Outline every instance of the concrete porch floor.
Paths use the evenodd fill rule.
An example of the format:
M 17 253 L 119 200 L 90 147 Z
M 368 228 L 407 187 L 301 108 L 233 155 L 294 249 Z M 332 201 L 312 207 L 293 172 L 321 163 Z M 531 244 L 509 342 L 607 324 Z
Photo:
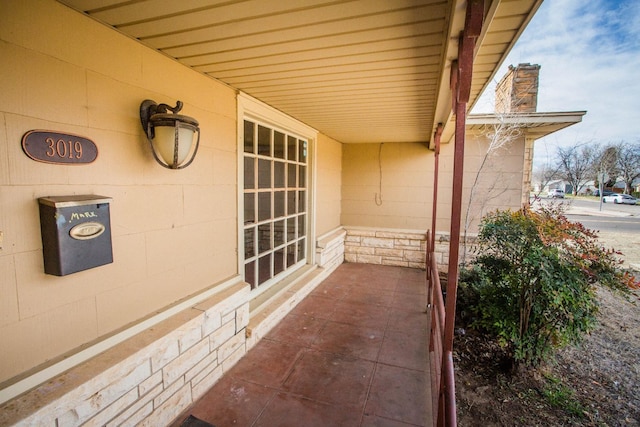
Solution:
M 425 313 L 426 299 L 425 271 L 398 267 L 344 263 L 301 302 L 235 366 L 173 425 L 180 426 L 185 418 L 191 415 L 218 427 L 241 426 L 430 426 L 431 408 L 428 344 L 428 319 Z

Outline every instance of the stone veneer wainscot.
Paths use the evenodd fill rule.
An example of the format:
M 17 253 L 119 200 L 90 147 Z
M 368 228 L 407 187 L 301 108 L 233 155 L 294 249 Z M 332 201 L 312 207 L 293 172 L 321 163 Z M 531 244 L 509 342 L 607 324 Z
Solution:
M 361 227 L 345 227 L 346 231 L 345 244 L 345 260 L 349 262 L 418 268 L 424 269 L 426 256 L 426 232 L 417 230 L 374 229 Z
M 346 233 L 344 248 L 344 257 L 346 262 L 386 265 L 425 269 L 426 251 L 426 231 L 412 230 L 376 229 L 360 227 L 345 227 Z M 449 256 L 449 233 L 437 231 L 435 241 L 434 253 L 439 272 L 446 272 L 448 268 Z M 473 255 L 473 247 L 477 238 L 475 234 L 467 236 L 467 245 L 466 249 L 467 257 L 467 262 L 471 260 Z M 464 237 L 460 245 L 464 245 Z

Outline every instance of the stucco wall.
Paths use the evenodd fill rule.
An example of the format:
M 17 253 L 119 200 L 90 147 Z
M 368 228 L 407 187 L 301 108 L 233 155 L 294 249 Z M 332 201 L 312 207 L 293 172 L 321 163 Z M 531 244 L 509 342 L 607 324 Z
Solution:
M 352 226 L 365 227 L 375 230 L 396 229 L 425 231 L 431 228 L 434 170 L 434 152 L 427 149 L 426 144 L 412 143 L 384 143 L 380 151 L 380 144 L 344 144 L 343 149 L 343 167 L 342 224 L 346 227 Z M 507 146 L 486 157 L 489 142 L 484 135 L 467 133 L 465 151 L 462 212 L 463 224 L 468 219 L 470 233 L 476 233 L 480 218 L 488 212 L 498 209 L 517 209 L 521 206 L 524 156 L 524 137 L 519 137 Z M 442 145 L 439 166 L 438 204 L 437 215 L 437 232 L 449 232 L 450 228 L 454 141 Z
M 481 218 L 488 213 L 498 209 L 503 210 L 509 208 L 513 210 L 519 209 L 522 204 L 522 195 L 524 155 L 525 151 L 524 136 L 517 137 L 504 147 L 491 152 L 487 155 L 489 143 L 487 136 L 482 134 L 472 134 L 468 133 L 465 148 L 465 171 L 464 180 L 462 228 L 466 222 L 469 233 L 476 233 Z M 443 157 L 447 163 L 453 163 L 453 153 L 454 143 L 444 146 Z M 447 184 L 450 190 L 450 180 Z
M 342 193 L 342 208 L 341 221 L 344 226 L 354 226 L 426 230 L 430 226 L 433 174 L 433 154 L 424 144 L 414 143 L 384 143 L 380 151 L 380 144 L 345 144 L 343 148 Z
M 324 135 L 319 134 L 317 144 L 317 179 L 316 208 L 316 234 L 320 236 L 340 226 L 341 194 L 342 150 L 343 144 L 340 143 Z
M 0 2 L 0 187 L 0 348 L 0 382 L 111 332 L 236 273 L 237 181 L 236 97 L 233 91 L 55 2 L 54 1 Z M 72 194 L 97 194 L 112 197 L 111 214 L 114 263 L 61 278 L 44 274 L 37 197 Z M 153 160 L 139 122 L 139 104 L 146 98 L 175 105 L 176 99 L 185 102 L 183 112 L 198 119 L 202 130 L 200 150 L 194 163 L 184 171 L 165 170 Z M 34 162 L 21 151 L 22 134 L 35 128 L 81 135 L 94 140 L 100 153 L 93 164 L 69 166 Z

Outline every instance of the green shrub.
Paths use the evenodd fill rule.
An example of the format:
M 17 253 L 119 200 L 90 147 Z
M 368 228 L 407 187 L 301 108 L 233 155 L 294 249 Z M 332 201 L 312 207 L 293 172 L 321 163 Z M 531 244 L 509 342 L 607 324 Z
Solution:
M 598 245 L 596 234 L 579 224 L 568 221 L 558 206 L 533 210 L 527 208 L 516 212 L 500 211 L 487 215 L 481 222 L 474 265 L 461 273 L 459 294 L 461 299 L 459 306 L 472 321 L 473 325 L 495 336 L 502 347 L 506 349 L 516 363 L 534 366 L 548 356 L 554 348 L 579 341 L 583 335 L 595 327 L 597 308 L 594 284 L 598 283 L 619 290 L 624 290 L 637 285 L 631 276 L 623 274 L 619 269 L 615 251 L 606 250 Z

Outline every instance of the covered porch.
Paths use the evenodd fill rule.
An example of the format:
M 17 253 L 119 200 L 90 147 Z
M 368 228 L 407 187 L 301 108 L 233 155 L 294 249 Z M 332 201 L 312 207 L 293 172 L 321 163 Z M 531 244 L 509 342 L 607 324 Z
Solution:
M 427 426 L 433 423 L 429 345 L 429 326 L 430 314 L 427 308 L 426 272 L 420 269 L 351 263 L 344 263 L 322 282 L 210 389 L 174 422 L 173 426 L 190 425 L 189 415 L 216 426 L 277 426 Z
M 5 348 L 0 365 L 0 425 L 168 425 L 189 407 L 196 416 L 222 404 L 222 418 L 231 414 L 236 391 L 256 392 L 254 401 L 244 401 L 240 413 L 248 425 L 274 425 L 279 416 L 300 425 L 304 419 L 331 425 L 431 425 L 444 406 L 439 379 L 451 381 L 451 344 L 463 193 L 465 119 L 542 0 L 455 0 L 349 1 L 302 0 L 291 2 L 201 0 L 197 2 L 93 0 L 37 0 L 33 4 L 9 3 L 0 7 L 0 52 L 6 56 L 1 87 L 7 95 L 0 105 L 0 270 L 3 298 L 0 339 Z M 106 194 L 113 199 L 112 227 L 114 262 L 66 277 L 53 277 L 42 272 L 42 243 L 35 200 L 40 196 Z M 199 121 L 202 136 L 196 160 L 184 171 L 164 170 L 154 161 L 140 119 L 141 100 L 180 103 Z M 30 160 L 20 148 L 21 137 L 34 128 L 90 137 L 102 151 L 95 163 L 77 167 Z M 439 286 L 425 278 L 447 268 L 452 279 L 446 326 L 441 301 L 436 315 L 438 343 L 429 340 L 428 293 Z M 450 382 L 447 423 L 455 425 L 455 406 Z M 520 205 L 521 158 L 516 163 L 516 205 Z M 212 424 L 225 425 L 230 421 L 210 418 Z M 434 257 L 437 243 L 448 248 Z

